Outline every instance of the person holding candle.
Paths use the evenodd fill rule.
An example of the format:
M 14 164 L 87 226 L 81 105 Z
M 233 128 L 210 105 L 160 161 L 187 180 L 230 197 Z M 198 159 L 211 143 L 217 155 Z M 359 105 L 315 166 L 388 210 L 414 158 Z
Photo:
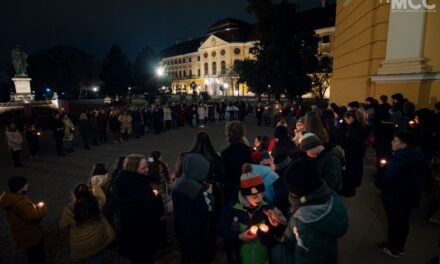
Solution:
M 118 250 L 120 255 L 131 260 L 134 263 L 153 263 L 155 254 L 159 247 L 161 219 L 164 213 L 164 206 L 160 195 L 155 195 L 151 186 L 153 180 L 148 174 L 148 164 L 146 159 L 143 155 L 135 154 L 131 154 L 124 159 L 123 168 L 114 181 L 112 187 L 112 191 L 117 213 L 117 218 L 116 225 L 118 244 Z
M 250 164 L 244 164 L 242 168 L 243 173 L 240 179 L 240 188 L 235 198 L 225 208 L 219 222 L 219 234 L 224 238 L 227 253 L 228 263 L 257 264 L 264 264 L 269 263 L 270 256 L 271 236 L 271 232 L 267 232 L 260 231 L 260 226 L 265 225 L 269 228 L 262 227 L 263 231 L 267 231 L 280 224 L 275 221 L 270 221 L 266 214 L 267 212 L 271 212 L 271 206 L 263 200 L 265 188 L 264 182 L 262 177 L 254 173 Z
M 105 195 L 101 188 L 97 186 L 94 189 L 95 194 L 86 184 L 78 184 L 73 191 L 72 203 L 64 208 L 59 224 L 60 228 L 69 230 L 70 258 L 73 263 L 101 263 L 102 258 L 101 253 L 106 248 L 113 242 L 115 235 L 113 228 L 102 214 L 102 209 L 106 201 Z
M 15 239 L 17 248 L 26 250 L 27 256 L 27 262 L 30 264 L 41 264 L 45 263 L 44 244 L 44 229 L 42 224 L 42 220 L 47 212 L 47 208 L 43 202 L 34 203 L 26 196 L 29 186 L 28 181 L 26 178 L 18 176 L 14 176 L 9 179 L 9 192 L 0 193 L 0 207 L 6 210 L 8 221 L 13 235 Z
M 379 186 L 382 190 L 382 199 L 388 222 L 388 239 L 376 245 L 378 250 L 392 257 L 399 257 L 404 255 L 404 249 L 407 237 L 409 233 L 409 220 L 412 209 L 417 206 L 420 200 L 422 187 L 422 180 L 427 174 L 427 167 L 422 150 L 415 145 L 416 140 L 413 132 L 395 132 L 392 144 L 393 154 L 384 165 L 384 174 Z
M 319 263 L 334 264 L 338 263 L 337 252 L 337 239 L 345 234 L 348 228 L 348 220 L 346 207 L 336 193 L 328 187 L 324 180 L 318 175 L 316 161 L 304 159 L 299 159 L 293 163 L 286 171 L 284 177 L 284 182 L 289 192 L 289 201 L 291 205 L 292 215 L 289 220 L 283 236 L 280 243 L 275 246 L 272 250 L 272 259 L 273 263 L 282 264 L 292 264 Z

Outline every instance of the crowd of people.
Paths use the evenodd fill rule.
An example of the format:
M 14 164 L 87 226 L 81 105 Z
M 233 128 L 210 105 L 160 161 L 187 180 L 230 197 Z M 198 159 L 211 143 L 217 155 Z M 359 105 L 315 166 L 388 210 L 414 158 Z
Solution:
M 362 183 L 364 156 L 372 150 L 376 151 L 377 161 L 376 185 L 380 189 L 388 225 L 388 235 L 384 242 L 376 243 L 377 250 L 397 259 L 405 254 L 405 246 L 410 227 L 409 220 L 411 211 L 420 201 L 422 183 L 428 176 L 428 163 L 439 151 L 440 103 L 435 104 L 436 110 L 422 109 L 415 111 L 414 105 L 400 94 L 392 95 L 393 103 L 388 105 L 387 96 L 381 96 L 379 102 L 369 97 L 365 103 L 351 102 L 346 107 L 333 104 L 326 110 L 313 105 L 312 110 L 302 114 L 303 108 L 296 103 L 288 104 L 284 107 L 277 101 L 274 106 L 258 104 L 255 109 L 260 126 L 259 109 L 264 112 L 266 107 L 277 110 L 276 116 L 265 117 L 266 125 L 275 122 L 274 135 L 259 135 L 251 144 L 247 138 L 245 124 L 237 119 L 225 123 L 225 133 L 229 145 L 219 153 L 215 149 L 208 134 L 203 131 L 197 133 L 190 149 L 177 155 L 175 164 L 172 169 L 162 159 L 160 151 L 152 151 L 148 156 L 133 154 L 118 158 L 111 173 L 103 164 L 95 164 L 88 182 L 77 185 L 74 190 L 71 203 L 64 208 L 59 227 L 69 230 L 70 258 L 73 263 L 100 263 L 102 251 L 111 245 L 116 245 L 119 254 L 135 263 L 154 263 L 156 252 L 168 244 L 166 224 L 170 217 L 174 218 L 174 235 L 181 251 L 181 263 L 212 263 L 217 252 L 218 236 L 222 238 L 228 263 L 262 264 L 269 263 L 338 263 L 338 239 L 344 235 L 348 228 L 347 210 L 340 196 L 353 197 Z M 9 192 L 0 193 L 0 206 L 7 211 L 9 223 L 18 247 L 27 250 L 29 263 L 44 263 L 44 234 L 41 222 L 47 210 L 44 204 L 31 202 L 26 196 L 29 185 L 24 177 L 12 177 L 9 181 Z M 112 139 L 116 143 L 129 138 L 129 128 L 136 130 L 139 126 L 133 124 L 127 128 L 120 121 L 115 138 L 110 124 Z M 117 109 L 110 109 L 109 120 L 133 119 L 137 109 L 119 115 Z M 189 117 L 197 112 L 194 105 L 192 112 Z M 194 125 L 188 118 L 187 123 Z
M 252 108 L 249 104 L 242 101 L 232 101 L 227 104 L 222 100 L 218 102 L 208 101 L 210 102 L 170 103 L 163 104 L 157 103 L 147 104 L 143 107 L 128 105 L 121 109 L 112 106 L 107 111 L 103 108 L 92 109 L 81 112 L 78 119 L 73 119 L 71 115 L 62 111 L 54 114 L 49 125 L 53 133 L 57 155 L 63 156 L 74 151 L 74 137 L 79 135 L 84 149 L 89 150 L 91 145 L 96 146 L 100 144 L 111 143 L 117 144 L 126 142 L 132 138 L 138 138 L 147 134 L 156 134 L 172 129 L 177 129 L 184 126 L 201 127 L 217 120 L 238 120 L 242 121 Z M 42 133 L 38 125 L 38 119 L 25 124 L 24 129 L 25 140 L 14 122 L 10 123 L 6 130 L 6 135 L 14 166 L 23 167 L 20 156 L 23 143 L 27 143 L 31 159 L 37 157 L 40 149 L 40 138 Z

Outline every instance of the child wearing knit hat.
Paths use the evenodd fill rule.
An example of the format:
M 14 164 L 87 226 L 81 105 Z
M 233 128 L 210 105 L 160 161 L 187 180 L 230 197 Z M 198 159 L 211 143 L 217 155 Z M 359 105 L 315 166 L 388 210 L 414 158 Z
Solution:
M 263 199 L 265 187 L 262 177 L 253 172 L 251 164 L 244 164 L 242 168 L 243 173 L 240 178 L 240 187 L 237 198 L 226 205 L 219 222 L 219 232 L 225 241 L 227 251 L 228 263 L 259 264 L 265 264 L 270 262 L 269 245 L 272 241 L 270 234 L 273 232 L 278 223 L 267 217 L 266 214 L 271 215 L 267 212 L 272 212 L 270 206 Z

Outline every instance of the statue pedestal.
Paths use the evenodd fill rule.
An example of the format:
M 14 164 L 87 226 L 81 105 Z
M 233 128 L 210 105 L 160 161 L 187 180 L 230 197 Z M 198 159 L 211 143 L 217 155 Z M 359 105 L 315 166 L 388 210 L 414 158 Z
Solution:
M 16 101 L 33 101 L 34 99 L 34 95 L 32 94 L 30 84 L 31 78 L 23 77 L 16 77 L 11 79 L 14 82 L 15 86 L 16 94 L 11 96 L 11 100 Z

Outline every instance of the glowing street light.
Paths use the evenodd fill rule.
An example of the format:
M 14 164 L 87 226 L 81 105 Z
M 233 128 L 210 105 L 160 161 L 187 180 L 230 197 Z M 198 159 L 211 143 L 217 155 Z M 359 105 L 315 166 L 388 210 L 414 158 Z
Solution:
M 98 92 L 99 88 L 98 90 L 98 87 L 93 87 L 92 90 L 94 92 Z
M 50 88 L 46 88 L 46 92 L 50 92 L 52 90 Z
M 156 75 L 159 77 L 163 77 L 165 74 L 165 68 L 161 66 L 159 66 L 156 70 Z

